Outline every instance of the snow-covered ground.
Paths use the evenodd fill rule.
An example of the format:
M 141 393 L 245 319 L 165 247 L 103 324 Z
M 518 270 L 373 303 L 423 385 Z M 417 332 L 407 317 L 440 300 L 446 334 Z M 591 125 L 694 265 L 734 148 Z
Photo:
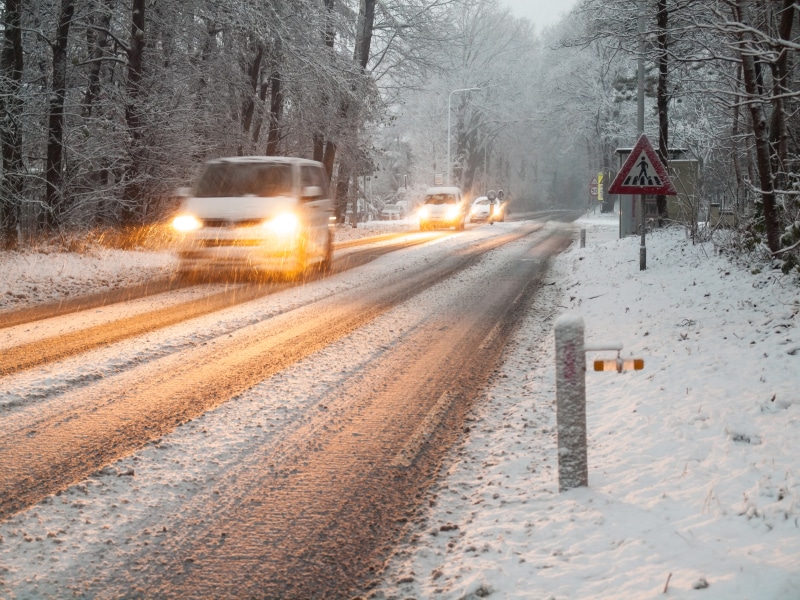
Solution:
M 691 245 L 680 228 L 658 231 L 647 238 L 647 271 L 639 271 L 639 238 L 618 239 L 616 219 L 592 216 L 576 223 L 588 233 L 584 250 L 575 244 L 556 260 L 543 295 L 554 306 L 553 318 L 568 311 L 584 318 L 586 344 L 623 343 L 623 357 L 642 357 L 643 372 L 586 372 L 589 486 L 559 494 L 557 476 L 554 343 L 552 335 L 541 345 L 541 330 L 552 331 L 553 320 L 542 323 L 540 314 L 532 311 L 507 354 L 507 361 L 474 416 L 463 446 L 454 454 L 432 496 L 431 507 L 409 532 L 408 544 L 394 556 L 375 598 L 507 599 L 672 598 L 776 600 L 800 598 L 800 315 L 800 287 L 777 272 L 754 274 L 715 255 L 712 245 Z M 614 352 L 589 352 L 586 359 L 613 358 Z
M 387 565 L 384 581 L 370 594 L 373 598 L 613 598 L 800 599 L 800 287 L 777 272 L 753 273 L 716 255 L 711 245 L 691 245 L 680 228 L 658 231 L 648 237 L 648 270 L 639 271 L 639 238 L 618 239 L 614 217 L 592 216 L 575 223 L 588 231 L 586 248 L 572 247 L 556 259 L 536 304 L 509 347 L 504 364 L 472 416 L 462 445 L 455 449 L 420 518 L 410 524 L 407 538 Z M 212 431 L 215 436 L 255 436 L 251 403 L 230 403 L 216 412 L 234 413 L 193 421 L 162 440 L 55 498 L 0 524 L 0 598 L 35 592 L 46 598 L 79 589 L 80 574 L 106 553 L 123 555 L 157 530 L 159 514 L 148 516 L 150 504 L 197 493 L 198 482 L 214 479 L 201 469 L 235 459 L 234 443 L 213 445 L 209 461 L 199 461 L 192 439 Z M 559 493 L 557 478 L 553 321 L 566 311 L 583 317 L 587 344 L 621 342 L 624 355 L 644 358 L 644 371 L 586 373 L 590 487 Z M 137 282 L 175 270 L 171 254 L 99 251 L 85 255 L 0 253 L 0 309 Z M 288 419 L 291 387 L 279 377 L 278 390 L 253 390 L 279 406 L 274 419 Z M 378 223 L 355 231 L 339 230 L 338 242 L 408 224 Z M 355 353 L 362 343 L 356 339 L 337 342 Z M 382 338 L 377 320 L 363 335 Z M 587 358 L 613 357 L 613 353 L 590 353 Z M 321 284 L 339 287 L 337 276 Z M 122 498 L 109 507 L 107 498 Z
M 65 298 L 106 291 L 175 275 L 177 264 L 174 252 L 126 251 L 107 248 L 97 245 L 89 245 L 84 253 L 64 252 L 54 248 L 44 251 L 0 251 L 0 311 L 39 304 L 56 302 Z M 346 227 L 337 227 L 336 238 L 338 242 L 346 242 L 395 231 L 418 229 L 417 224 L 411 220 L 396 221 L 377 221 L 361 224 L 358 228 Z

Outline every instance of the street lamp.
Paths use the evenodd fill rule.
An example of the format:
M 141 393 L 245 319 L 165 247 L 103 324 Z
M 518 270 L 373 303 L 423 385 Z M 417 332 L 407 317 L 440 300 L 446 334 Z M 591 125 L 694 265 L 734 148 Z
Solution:
M 449 94 L 448 101 L 448 126 L 447 149 L 447 164 L 446 166 L 447 172 L 446 182 L 449 187 L 451 181 L 451 170 L 450 153 L 451 127 L 450 123 L 451 107 L 451 103 L 452 95 L 457 92 L 474 91 L 480 90 L 480 87 L 473 87 L 469 88 L 464 88 L 452 90 Z

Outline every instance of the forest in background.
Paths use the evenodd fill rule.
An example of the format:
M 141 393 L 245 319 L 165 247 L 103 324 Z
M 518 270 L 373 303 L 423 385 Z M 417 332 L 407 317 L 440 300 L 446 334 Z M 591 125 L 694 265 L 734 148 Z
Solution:
M 735 216 L 725 246 L 737 254 L 754 253 L 788 272 L 800 265 L 800 77 L 800 5 L 793 0 L 582 0 L 554 26 L 541 31 L 494 0 L 240 0 L 222 3 L 203 0 L 3 0 L 0 60 L 0 240 L 6 249 L 44 237 L 59 238 L 101 230 L 132 230 L 163 221 L 176 209 L 175 189 L 190 183 L 204 159 L 233 155 L 292 155 L 323 161 L 330 177 L 340 221 L 351 204 L 365 216 L 398 199 L 413 200 L 450 169 L 452 181 L 474 197 L 491 188 L 505 190 L 516 212 L 549 207 L 586 208 L 591 178 L 603 171 L 609 184 L 616 165 L 615 149 L 632 145 L 637 136 L 637 62 L 644 60 L 645 131 L 666 159 L 666 149 L 681 148 L 700 164 L 700 181 L 687 211 L 667 215 L 663 198 L 657 202 L 664 221 L 705 220 L 711 202 Z

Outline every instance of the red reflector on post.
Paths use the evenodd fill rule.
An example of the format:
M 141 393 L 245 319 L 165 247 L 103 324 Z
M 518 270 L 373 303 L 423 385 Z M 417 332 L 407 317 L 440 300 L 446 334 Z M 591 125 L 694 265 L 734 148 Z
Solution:
M 595 360 L 593 363 L 594 367 L 594 371 L 615 371 L 620 372 L 630 370 L 642 370 L 644 366 L 644 359 L 621 359 Z

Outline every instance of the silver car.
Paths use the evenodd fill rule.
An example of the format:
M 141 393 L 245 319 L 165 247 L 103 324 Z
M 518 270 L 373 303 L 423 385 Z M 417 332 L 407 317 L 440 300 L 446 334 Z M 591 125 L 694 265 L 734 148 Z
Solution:
M 333 259 L 334 215 L 327 175 L 321 163 L 301 158 L 255 156 L 222 158 L 207 162 L 192 190 L 186 190 L 182 207 L 173 221 L 174 228 L 183 233 L 178 252 L 181 274 L 201 274 L 217 270 L 284 274 L 290 276 L 299 276 L 312 267 L 328 270 Z

